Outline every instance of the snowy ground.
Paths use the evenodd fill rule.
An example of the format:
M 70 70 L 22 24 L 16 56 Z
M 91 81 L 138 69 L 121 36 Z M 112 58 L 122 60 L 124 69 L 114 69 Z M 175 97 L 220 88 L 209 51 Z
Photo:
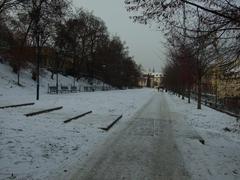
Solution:
M 127 90 L 119 90 L 103 92 L 88 92 L 54 95 L 47 95 L 47 84 L 54 84 L 55 80 L 50 80 L 50 73 L 46 71 L 41 77 L 41 81 L 40 102 L 35 101 L 35 82 L 32 81 L 28 70 L 23 71 L 21 75 L 21 83 L 23 87 L 16 86 L 16 74 L 11 73 L 10 67 L 6 65 L 0 64 L 0 106 L 20 103 L 35 102 L 34 106 L 30 106 L 6 109 L 0 109 L 0 179 L 47 179 L 56 175 L 70 173 L 74 164 L 84 162 L 93 151 L 105 141 L 108 137 L 117 132 L 119 128 L 127 123 L 131 118 L 152 96 L 155 92 L 149 89 Z M 162 93 L 165 97 L 171 112 L 171 116 L 176 124 L 173 127 L 177 136 L 176 140 L 187 169 L 195 180 L 217 180 L 226 179 L 235 180 L 240 179 L 240 141 L 239 122 L 234 118 L 204 106 L 202 110 L 197 110 L 195 101 L 190 104 L 173 95 Z M 31 117 L 23 116 L 27 113 L 48 108 L 52 108 L 58 106 L 63 106 L 63 109 L 49 113 Z M 123 114 L 123 119 L 107 133 L 98 128 L 107 125 L 114 120 L 117 116 Z M 90 110 L 94 113 L 64 125 L 63 121 L 67 119 Z M 60 84 L 69 85 L 74 81 L 71 77 L 60 76 Z M 205 145 L 199 143 L 198 138 L 200 135 L 205 141 Z M 89 85 L 84 81 L 79 81 L 77 85 Z M 222 129 L 228 127 L 232 132 L 227 132 Z M 185 134 L 177 134 L 180 132 L 185 132 Z
M 0 110 L 0 179 L 4 179 L 11 178 L 11 173 L 15 177 L 25 179 L 44 179 L 49 176 L 54 175 L 55 172 L 63 171 L 69 171 L 70 164 L 84 160 L 97 144 L 103 142 L 106 137 L 114 131 L 114 129 L 107 133 L 97 128 L 106 126 L 114 120 L 116 116 L 123 114 L 123 118 L 116 126 L 120 125 L 129 119 L 152 95 L 152 90 L 144 89 L 142 90 L 130 90 L 72 94 L 60 95 L 42 95 L 42 100 L 35 105 L 17 108 L 13 108 Z M 56 106 L 65 106 L 62 110 L 31 117 L 25 117 L 24 114 L 46 108 L 58 107 Z M 64 125 L 63 121 L 67 119 L 90 110 L 94 113 Z M 15 97 L 13 104 L 18 101 L 18 97 Z
M 169 95 L 165 95 L 168 101 L 169 106 L 175 115 L 173 118 L 178 120 L 178 122 L 175 126 L 176 131 L 183 129 L 194 131 L 194 133 L 179 134 L 177 140 L 178 146 L 183 156 L 186 167 L 192 175 L 192 178 L 196 180 L 235 180 L 240 179 L 240 122 L 237 122 L 235 118 L 202 105 L 202 110 L 197 110 L 195 101 L 188 105 L 187 100 L 183 100 L 173 95 Z M 205 140 L 205 145 L 201 144 L 198 139 L 198 135 Z M 228 132 L 222 130 L 227 127 L 232 131 Z M 192 134 L 197 134 L 196 136 L 192 136 Z
M 48 84 L 54 84 L 55 80 L 50 80 L 50 73 L 46 71 L 41 77 L 41 82 L 40 101 L 35 101 L 35 82 L 31 80 L 31 76 L 29 70 L 24 70 L 21 74 L 21 81 L 22 87 L 16 86 L 16 74 L 12 73 L 11 69 L 8 65 L 0 64 L 0 106 L 23 103 L 35 102 L 34 106 L 30 106 L 5 109 L 0 109 L 0 179 L 47 179 L 55 174 L 68 173 L 72 164 L 83 162 L 96 146 L 102 143 L 110 134 L 114 132 L 115 127 L 106 133 L 98 127 L 105 127 L 114 120 L 118 116 L 122 114 L 124 116 L 116 126 L 121 126 L 121 123 L 127 122 L 132 115 L 149 100 L 153 93 L 151 89 L 127 90 L 122 90 L 74 93 L 54 95 L 50 95 L 46 93 Z M 29 117 L 27 117 L 23 114 L 63 105 L 63 109 L 45 114 Z M 72 117 L 91 110 L 94 112 L 82 118 L 66 124 L 62 123 L 65 120 Z M 59 81 L 64 85 L 70 85 L 73 81 L 72 77 L 59 76 Z M 84 81 L 79 81 L 77 85 L 89 85 Z

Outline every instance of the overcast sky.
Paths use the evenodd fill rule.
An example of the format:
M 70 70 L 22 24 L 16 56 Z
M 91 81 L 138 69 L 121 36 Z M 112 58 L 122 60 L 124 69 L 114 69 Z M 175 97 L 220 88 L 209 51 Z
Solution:
M 79 7 L 83 7 L 83 8 L 93 12 L 94 15 L 100 17 L 105 22 L 108 29 L 111 35 L 118 35 L 122 40 L 126 42 L 127 46 L 129 47 L 130 55 L 134 57 L 135 61 L 139 64 L 142 64 L 145 69 L 147 70 L 154 67 L 156 71 L 161 71 L 165 61 L 164 53 L 164 49 L 162 43 L 163 39 L 160 31 L 156 31 L 156 29 L 145 25 L 141 25 L 137 23 L 133 23 L 131 19 L 129 19 L 130 14 L 125 10 L 124 0 L 73 0 L 74 6 Z

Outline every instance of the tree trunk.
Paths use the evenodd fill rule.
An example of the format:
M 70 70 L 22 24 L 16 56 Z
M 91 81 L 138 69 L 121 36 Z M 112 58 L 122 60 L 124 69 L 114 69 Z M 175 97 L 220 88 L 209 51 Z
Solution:
M 182 94 L 182 100 L 184 100 L 185 93 L 185 89 L 183 87 Z
M 18 53 L 17 62 L 18 60 L 17 65 L 17 83 L 19 87 L 20 85 L 20 77 L 21 63 L 20 61 L 22 61 L 22 59 L 18 57 L 21 57 L 22 49 L 22 47 L 20 47 L 20 51 L 18 51 L 19 55 Z
M 202 91 L 201 82 L 201 76 L 199 76 L 198 81 L 198 85 L 197 83 L 198 89 L 198 98 L 197 103 L 198 101 L 197 105 L 197 109 L 201 109 L 201 95 Z
M 56 92 L 58 95 L 58 85 L 59 87 L 58 80 L 58 70 L 56 73 L 56 90 L 57 88 Z
M 76 56 L 74 51 L 73 67 L 73 86 L 75 86 L 76 82 Z
M 55 72 L 51 71 L 51 78 L 53 81 L 54 77 L 54 73 Z
M 191 89 L 192 88 L 188 87 L 188 103 L 190 103 L 191 93 Z
M 18 69 L 17 76 L 17 83 L 19 87 L 20 85 L 20 69 Z
M 37 88 L 37 93 L 36 100 L 39 100 L 39 96 L 40 80 L 40 67 L 41 57 L 41 53 L 40 38 L 38 34 L 37 36 L 36 42 L 37 44 L 37 67 L 36 72 Z

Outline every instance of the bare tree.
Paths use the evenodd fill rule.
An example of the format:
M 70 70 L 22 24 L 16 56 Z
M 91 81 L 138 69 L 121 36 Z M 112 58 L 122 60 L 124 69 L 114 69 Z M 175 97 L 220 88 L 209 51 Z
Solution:
M 14 7 L 15 7 L 21 3 L 23 1 L 19 0 L 0 0 L 0 15 L 4 13 L 6 13 L 6 11 L 8 11 Z
M 201 84 L 202 78 L 209 68 L 212 63 L 222 59 L 221 64 L 225 71 L 230 69 L 239 61 L 240 51 L 240 46 L 239 42 L 240 34 L 240 9 L 239 2 L 235 0 L 201 0 L 197 1 L 187 0 L 175 0 L 171 1 L 161 0 L 151 0 L 147 1 L 143 0 L 125 0 L 127 10 L 136 14 L 130 17 L 136 22 L 147 24 L 147 23 L 152 22 L 160 23 L 158 28 L 165 30 L 167 37 L 171 36 L 173 31 L 177 34 L 176 37 L 186 39 L 185 45 L 191 44 L 193 48 L 193 51 L 197 60 L 197 74 L 198 96 L 198 108 L 201 109 Z M 160 25 L 164 24 L 164 26 Z
M 47 41 L 48 41 L 51 36 L 51 32 L 53 31 L 53 24 L 57 22 L 59 18 L 61 18 L 66 14 L 64 13 L 68 6 L 68 3 L 64 0 L 57 1 L 53 0 L 32 0 L 25 4 L 24 8 L 29 15 L 29 16 L 33 23 L 31 31 L 32 38 L 36 48 L 36 54 L 37 66 L 36 70 L 37 84 L 37 101 L 39 98 L 39 76 L 40 70 L 39 72 L 40 67 L 42 48 Z
M 220 48 L 218 56 L 225 59 L 225 65 L 230 65 L 230 69 L 234 63 L 239 59 L 240 53 L 240 46 L 239 42 L 240 34 L 240 3 L 236 0 L 200 0 L 196 1 L 188 0 L 175 0 L 171 1 L 161 0 L 151 0 L 147 1 L 143 0 L 125 0 L 127 10 L 131 12 L 135 12 L 136 15 L 132 15 L 131 18 L 136 22 L 143 23 L 145 24 L 152 21 L 154 22 L 161 23 L 159 27 L 169 32 L 173 28 L 185 29 L 184 22 L 181 21 L 181 17 L 185 14 L 182 12 L 182 8 L 186 6 L 186 15 L 187 21 L 185 21 L 187 28 L 184 30 L 193 35 L 190 37 L 195 38 L 197 35 L 197 33 L 208 35 L 212 39 L 213 43 L 218 42 Z M 198 16 L 200 16 L 201 22 L 208 25 L 208 29 L 201 30 L 203 29 L 196 27 Z M 164 26 L 160 26 L 163 22 Z M 196 9 L 198 9 L 198 14 L 196 10 Z

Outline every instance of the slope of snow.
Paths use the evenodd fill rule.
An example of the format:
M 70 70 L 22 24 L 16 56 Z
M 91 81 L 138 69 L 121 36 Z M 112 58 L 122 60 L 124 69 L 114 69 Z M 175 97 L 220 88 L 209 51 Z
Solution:
M 61 174 L 65 174 L 71 171 L 70 167 L 77 162 L 79 163 L 85 160 L 91 152 L 95 149 L 97 145 L 103 143 L 105 139 L 119 127 L 128 121 L 152 96 L 154 92 L 150 89 L 121 90 L 107 91 L 87 92 L 51 95 L 47 94 L 47 83 L 55 83 L 50 78 L 50 72 L 41 77 L 41 92 L 40 101 L 35 101 L 35 83 L 31 79 L 28 70 L 23 71 L 21 75 L 21 83 L 23 87 L 17 86 L 15 82 L 17 78 L 15 74 L 11 73 L 11 69 L 6 65 L 0 64 L 0 106 L 14 104 L 30 102 L 35 102 L 35 105 L 15 108 L 4 109 L 0 109 L 0 179 L 47 179 L 55 175 L 55 173 Z M 49 108 L 57 107 L 63 105 L 63 109 L 36 116 L 26 117 L 24 114 Z M 98 128 L 107 126 L 122 113 L 123 117 L 108 133 Z M 92 110 L 93 113 L 84 117 L 65 124 L 62 121 L 80 114 Z M 62 84 L 72 84 L 72 78 L 61 76 L 59 78 Z M 82 85 L 88 83 L 84 82 L 78 82 Z
M 177 142 L 179 149 L 182 153 L 186 168 L 188 169 L 194 180 L 235 180 L 240 179 L 240 123 L 235 120 L 237 119 L 228 115 L 214 110 L 205 106 L 202 106 L 202 110 L 198 110 L 196 103 L 194 101 L 190 104 L 173 95 L 165 94 L 172 112 L 176 114 L 176 116 L 172 118 L 176 120 L 175 128 L 177 133 L 182 129 L 188 129 L 184 134 L 178 135 Z M 230 133 L 223 130 L 227 127 L 232 130 Z M 205 141 L 204 145 L 199 142 L 200 137 Z M 190 128 L 192 132 L 188 132 Z
M 34 98 L 35 98 L 36 94 L 36 82 L 31 79 L 31 70 L 29 69 L 25 69 L 21 70 L 20 77 L 20 84 L 23 86 L 18 86 L 17 83 L 17 74 L 13 73 L 12 69 L 9 65 L 0 63 L 0 96 L 4 96 L 8 98 L 5 99 L 10 99 L 12 95 L 20 95 L 18 96 L 27 95 Z M 51 72 L 48 71 L 43 69 L 42 71 L 41 69 L 40 82 L 40 95 L 42 94 L 46 94 L 48 90 L 48 85 L 53 86 L 55 86 L 56 82 L 56 76 L 54 75 L 52 80 L 51 77 Z M 62 83 L 62 85 L 70 87 L 73 83 L 73 77 L 69 76 L 64 76 L 60 74 L 59 75 L 59 87 Z M 81 80 L 77 81 L 75 85 L 78 87 L 81 86 L 88 86 L 90 85 L 86 79 L 79 79 Z M 101 84 L 102 82 L 95 80 L 96 85 Z

